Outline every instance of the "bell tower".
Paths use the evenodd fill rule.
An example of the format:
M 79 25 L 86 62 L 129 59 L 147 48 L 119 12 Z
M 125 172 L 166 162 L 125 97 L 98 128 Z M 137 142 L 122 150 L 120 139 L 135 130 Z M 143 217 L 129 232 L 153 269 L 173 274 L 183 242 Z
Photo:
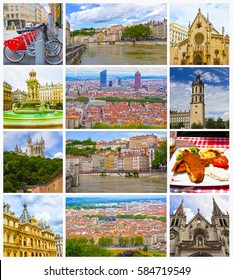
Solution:
M 215 226 L 218 240 L 219 240 L 222 246 L 221 245 L 222 254 L 225 256 L 229 256 L 229 215 L 227 212 L 226 214 L 222 212 L 220 208 L 216 202 L 214 198 L 213 199 L 213 205 L 212 220 L 212 224 Z
M 198 125 L 198 124 L 202 125 L 203 128 L 205 124 L 205 112 L 204 93 L 204 84 L 200 78 L 200 74 L 197 74 L 196 77 L 195 81 L 192 84 L 192 92 L 190 106 L 190 126 L 191 128 L 194 123 Z
M 180 241 L 180 232 L 183 232 L 185 229 L 186 220 L 186 216 L 183 207 L 183 199 L 180 204 L 175 213 L 170 216 L 170 256 L 180 255 L 179 254 L 179 249 L 177 246 L 177 245 Z

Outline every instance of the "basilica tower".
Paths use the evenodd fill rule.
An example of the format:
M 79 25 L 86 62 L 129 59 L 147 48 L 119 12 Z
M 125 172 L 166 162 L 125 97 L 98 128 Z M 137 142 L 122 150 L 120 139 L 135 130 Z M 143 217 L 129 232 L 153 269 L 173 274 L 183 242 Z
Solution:
M 205 122 L 205 112 L 204 93 L 204 84 L 200 78 L 200 75 L 198 74 L 197 73 L 195 81 L 192 84 L 192 92 L 190 106 L 190 126 L 191 128 L 194 123 L 198 125 L 199 124 L 203 126 L 204 128 Z

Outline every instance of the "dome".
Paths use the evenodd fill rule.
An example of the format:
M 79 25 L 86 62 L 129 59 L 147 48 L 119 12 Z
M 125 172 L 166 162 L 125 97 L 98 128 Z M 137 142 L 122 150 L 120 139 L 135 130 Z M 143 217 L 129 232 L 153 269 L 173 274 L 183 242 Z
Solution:
M 196 79 L 192 84 L 192 86 L 199 85 L 204 85 L 204 84 L 200 78 L 200 74 L 198 74 L 196 75 Z
M 31 219 L 31 217 L 28 212 L 27 208 L 27 204 L 25 202 L 24 204 L 24 209 L 22 214 L 19 219 L 20 224 L 21 223 L 25 223 L 30 221 Z

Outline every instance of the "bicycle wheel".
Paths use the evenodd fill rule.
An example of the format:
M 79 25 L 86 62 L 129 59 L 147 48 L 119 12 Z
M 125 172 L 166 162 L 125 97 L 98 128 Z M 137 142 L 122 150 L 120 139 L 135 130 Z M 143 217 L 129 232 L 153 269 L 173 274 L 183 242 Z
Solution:
M 63 48 L 63 44 L 60 41 L 56 40 L 50 40 L 52 41 L 48 41 L 45 45 L 45 51 L 46 51 L 48 56 L 55 56 L 61 53 Z
M 60 41 L 56 40 L 50 40 L 52 41 L 48 41 L 45 45 L 45 61 L 49 64 L 55 65 L 62 64 L 63 60 L 63 45 Z
M 25 53 L 19 52 L 21 51 L 17 52 L 14 52 L 10 50 L 7 46 L 4 46 L 3 52 L 6 59 L 11 62 L 13 63 L 17 63 L 23 60 L 25 56 Z

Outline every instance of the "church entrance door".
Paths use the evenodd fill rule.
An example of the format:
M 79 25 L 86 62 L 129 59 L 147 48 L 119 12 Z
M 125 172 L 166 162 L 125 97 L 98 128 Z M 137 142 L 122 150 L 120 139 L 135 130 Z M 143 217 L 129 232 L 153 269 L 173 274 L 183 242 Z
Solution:
M 202 57 L 200 55 L 196 55 L 193 62 L 194 65 L 202 65 Z

